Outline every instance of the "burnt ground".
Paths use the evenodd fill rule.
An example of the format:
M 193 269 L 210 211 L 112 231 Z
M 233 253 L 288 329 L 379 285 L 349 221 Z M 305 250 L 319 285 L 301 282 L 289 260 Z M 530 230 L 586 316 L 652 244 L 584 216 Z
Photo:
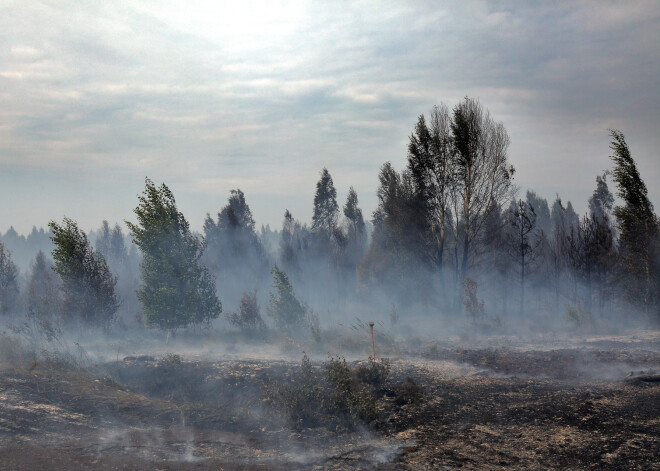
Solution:
M 390 378 L 376 391 L 377 419 L 357 427 L 331 421 L 311 428 L 294 425 L 270 406 L 263 385 L 288 380 L 299 368 L 299 363 L 271 359 L 206 361 L 173 355 L 162 357 L 136 356 L 84 369 L 65 364 L 24 359 L 15 360 L 0 371 L 0 470 L 66 469 L 71 470 L 226 470 L 365 469 L 388 470 L 455 469 L 660 469 L 660 353 L 655 342 L 643 344 L 621 341 L 574 347 L 540 349 L 494 347 L 465 349 L 449 343 L 422 345 L 393 360 Z M 314 363 L 318 372 L 323 370 L 321 363 Z

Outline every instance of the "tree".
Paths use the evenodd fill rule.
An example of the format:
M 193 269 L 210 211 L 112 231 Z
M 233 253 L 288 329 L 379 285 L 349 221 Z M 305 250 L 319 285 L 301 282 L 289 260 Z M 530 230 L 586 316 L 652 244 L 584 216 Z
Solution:
M 139 203 L 134 211 L 138 220 L 137 224 L 126 222 L 135 243 L 144 255 L 141 263 L 142 283 L 138 291 L 138 298 L 141 303 L 144 317 L 148 325 L 172 331 L 193 324 L 209 323 L 220 315 L 222 308 L 215 289 L 215 280 L 206 267 L 201 266 L 199 262 L 204 246 L 201 240 L 190 231 L 189 224 L 181 212 L 177 210 L 175 199 L 169 188 L 164 183 L 158 188 L 147 177 L 143 194 L 138 197 Z
M 264 258 L 263 248 L 255 231 L 255 223 L 250 208 L 245 199 L 245 195 L 240 189 L 230 190 L 230 196 L 227 203 L 218 214 L 216 224 L 208 214 L 204 224 L 204 231 L 207 244 L 206 252 L 209 263 L 215 270 L 220 271 L 227 269 L 238 262 L 252 264 L 263 262 Z
M 225 302 L 234 303 L 239 301 L 238 297 L 244 286 L 267 280 L 269 266 L 263 246 L 255 230 L 255 222 L 244 194 L 240 189 L 231 190 L 227 203 L 217 215 L 217 223 L 207 214 L 204 226 L 205 239 L 207 244 L 201 261 L 212 270 L 218 281 L 218 290 Z
M 115 274 L 124 271 L 128 256 L 121 227 L 117 224 L 111 229 L 107 220 L 104 220 L 96 238 L 95 246 L 97 251 L 101 253 L 106 260 L 111 269 Z
M 450 124 L 455 155 L 455 179 L 456 191 L 453 201 L 453 209 L 456 222 L 462 225 L 462 233 L 460 239 L 462 246 L 460 261 L 460 280 L 465 279 L 468 268 L 471 243 L 476 239 L 489 212 L 499 204 L 503 204 L 510 194 L 514 168 L 508 164 L 507 155 L 509 143 L 509 136 L 503 124 L 494 121 L 477 100 L 466 97 L 463 101 L 454 107 L 452 120 Z
M 610 156 L 614 163 L 613 178 L 618 187 L 617 195 L 623 200 L 624 205 L 615 207 L 614 211 L 620 236 L 619 240 L 620 264 L 623 274 L 626 294 L 629 300 L 642 304 L 647 315 L 654 306 L 657 310 L 659 293 L 658 252 L 658 219 L 653 210 L 653 206 L 648 198 L 646 186 L 642 179 L 622 133 L 616 130 L 611 130 L 610 135 L 612 139 L 610 146 L 614 154 Z M 656 311 L 656 316 L 660 316 Z
M 430 115 L 430 129 L 423 115 L 419 117 L 414 133 L 409 137 L 408 154 L 408 169 L 411 174 L 417 208 L 420 213 L 419 221 L 422 225 L 421 230 L 426 232 L 426 251 L 429 258 L 442 273 L 444 252 L 450 218 L 449 210 L 454 188 L 455 162 L 451 131 L 451 116 L 446 105 L 442 104 L 433 108 Z
M 346 221 L 346 246 L 346 263 L 350 270 L 354 274 L 358 264 L 364 254 L 367 238 L 365 223 L 363 218 L 362 211 L 358 205 L 358 197 L 356 192 L 351 185 L 343 211 Z
M 109 254 L 110 258 L 114 263 L 121 264 L 125 263 L 128 257 L 128 252 L 126 248 L 124 237 L 122 230 L 119 224 L 115 224 L 115 225 L 110 236 L 110 241 Z
M 548 265 L 549 279 L 553 285 L 554 299 L 554 305 L 555 309 L 559 309 L 559 304 L 560 296 L 566 294 L 566 290 L 567 284 L 565 275 L 570 263 L 569 256 L 569 236 L 575 229 L 575 224 L 573 220 L 574 214 L 570 205 L 570 210 L 565 208 L 560 197 L 557 195 L 551 210 L 552 232 L 548 240 L 548 245 L 543 249 L 546 249 L 544 254 L 548 260 Z
M 464 292 L 462 300 L 466 315 L 475 329 L 479 321 L 485 317 L 484 301 L 477 298 L 478 283 L 470 278 L 466 278 L 463 283 L 463 292 Z
M 98 232 L 95 243 L 96 250 L 100 253 L 108 260 L 110 252 L 110 244 L 111 232 L 109 224 L 107 220 L 103 220 L 102 225 Z
M 268 314 L 272 317 L 277 327 L 285 331 L 291 332 L 298 331 L 304 326 L 307 319 L 307 308 L 295 295 L 292 285 L 286 273 L 279 269 L 275 264 L 271 272 L 273 277 L 273 287 L 276 292 L 271 292 L 269 305 L 267 310 Z
M 599 296 L 599 307 L 601 311 L 606 294 L 606 285 L 615 260 L 614 247 L 614 237 L 606 215 L 595 213 L 585 215 L 577 226 L 571 229 L 567 242 L 568 253 L 572 268 L 583 284 L 585 289 L 586 305 L 587 312 L 591 313 L 592 307 L 592 286 L 596 285 Z
M 602 220 L 609 220 L 613 207 L 614 201 L 614 197 L 609 190 L 606 179 L 609 172 L 605 172 L 602 176 L 596 176 L 596 188 L 593 193 L 588 202 L 590 214 L 597 219 Z
M 337 225 L 337 220 L 339 212 L 336 198 L 337 194 L 333 182 L 332 178 L 327 169 L 323 168 L 320 179 L 317 183 L 314 199 L 314 203 L 311 229 L 320 250 L 325 251 L 327 256 L 331 251 L 330 246 L 334 231 Z
M 51 320 L 58 313 L 59 307 L 58 291 L 57 280 L 52 266 L 47 260 L 43 252 L 39 250 L 33 264 L 27 288 L 27 301 L 28 315 L 43 320 Z
M 615 243 L 615 234 L 611 222 L 611 214 L 614 202 L 614 198 L 606 182 L 607 172 L 600 177 L 596 176 L 596 188 L 593 194 L 589 199 L 589 212 L 588 231 L 589 237 L 587 246 L 594 261 L 594 274 L 598 297 L 599 310 L 602 314 L 605 301 L 609 294 L 612 277 L 617 257 Z
M 379 175 L 379 185 L 377 191 L 378 205 L 372 216 L 374 230 L 370 246 L 358 269 L 358 278 L 363 289 L 367 284 L 376 282 L 393 287 L 397 293 L 405 297 L 414 297 L 422 287 L 420 281 L 409 275 L 411 265 L 419 268 L 425 264 L 420 254 L 420 232 L 413 229 L 414 225 L 414 212 L 410 210 L 414 197 L 409 175 L 400 175 L 388 161 L 381 167 Z
M 91 325 L 108 328 L 113 320 L 120 303 L 115 291 L 116 279 L 111 273 L 104 257 L 100 252 L 93 250 L 86 235 L 73 220 L 65 217 L 61 225 L 53 221 L 48 224 L 52 231 L 54 270 L 59 276 L 62 295 L 62 304 L 61 311 L 64 318 L 70 320 L 79 320 Z
M 509 224 L 508 213 L 501 210 L 498 205 L 492 209 L 484 222 L 482 233 L 479 239 L 479 243 L 475 250 L 478 254 L 480 265 L 480 272 L 489 275 L 489 284 L 494 296 L 501 298 L 501 309 L 503 313 L 507 313 L 507 306 L 510 288 L 510 273 L 513 259 L 509 256 L 510 249 L 508 245 Z
M 16 266 L 12 261 L 10 253 L 6 250 L 4 245 L 0 241 L 0 314 L 7 314 L 15 305 L 18 295 L 18 270 Z
M 520 269 L 520 284 L 521 288 L 520 309 L 523 313 L 525 297 L 525 284 L 528 267 L 532 262 L 540 245 L 539 239 L 533 240 L 534 230 L 536 226 L 536 214 L 534 209 L 530 204 L 522 200 L 512 202 L 508 214 L 510 229 L 508 233 L 509 245 L 512 255 L 519 265 Z
M 536 219 L 536 225 L 537 231 L 543 231 L 546 235 L 551 233 L 552 229 L 552 224 L 550 211 L 547 200 L 537 195 L 535 191 L 528 190 L 526 194 L 526 200 L 529 205 L 535 209 Z
M 239 312 L 237 313 L 227 313 L 226 316 L 227 321 L 232 325 L 246 332 L 255 332 L 263 330 L 266 327 L 260 313 L 260 308 L 257 301 L 257 293 L 256 289 L 248 293 L 243 293 L 240 303 Z

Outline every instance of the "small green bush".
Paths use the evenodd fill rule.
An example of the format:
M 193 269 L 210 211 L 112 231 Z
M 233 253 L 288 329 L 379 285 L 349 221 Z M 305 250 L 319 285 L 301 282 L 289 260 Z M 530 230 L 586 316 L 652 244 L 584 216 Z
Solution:
M 164 360 L 164 362 L 165 366 L 172 367 L 177 367 L 181 365 L 182 363 L 182 359 L 180 355 L 175 353 L 166 353 Z
M 355 374 L 359 381 L 381 389 L 387 380 L 391 371 L 391 367 L 389 359 L 383 358 L 375 362 L 372 357 L 369 357 L 369 361 L 356 367 Z
M 266 401 L 277 412 L 283 414 L 289 424 L 295 428 L 323 426 L 330 428 L 344 427 L 351 429 L 361 424 L 369 423 L 376 418 L 376 398 L 370 386 L 359 379 L 343 357 L 332 357 L 324 364 L 324 370 L 315 371 L 308 357 L 304 354 L 300 368 L 285 384 L 269 381 L 265 386 Z

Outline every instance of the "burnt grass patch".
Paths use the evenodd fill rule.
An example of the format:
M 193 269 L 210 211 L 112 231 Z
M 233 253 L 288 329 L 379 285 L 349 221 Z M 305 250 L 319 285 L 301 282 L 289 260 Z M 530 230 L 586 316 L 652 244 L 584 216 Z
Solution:
M 504 349 L 460 350 L 447 348 L 419 358 L 354 362 L 338 357 L 312 362 L 304 355 L 302 362 L 268 360 L 196 361 L 172 353 L 164 356 L 135 356 L 85 369 L 69 365 L 30 361 L 16 362 L 0 371 L 0 469 L 336 469 L 424 470 L 428 469 L 660 469 L 660 384 L 656 381 L 631 380 L 621 373 L 617 379 L 579 376 L 573 374 L 597 358 L 597 371 L 622 362 L 618 352 L 522 352 Z M 659 364 L 660 354 L 649 351 L 628 351 L 625 357 L 631 365 Z M 459 360 L 472 368 L 462 373 L 446 366 Z

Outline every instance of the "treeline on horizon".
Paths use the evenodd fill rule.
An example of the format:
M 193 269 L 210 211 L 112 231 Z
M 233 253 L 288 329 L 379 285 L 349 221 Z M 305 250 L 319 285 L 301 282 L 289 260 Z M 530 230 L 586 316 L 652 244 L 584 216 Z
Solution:
M 227 204 L 215 216 L 207 215 L 202 234 L 193 233 L 168 187 L 147 179 L 132 220 L 125 221 L 130 233 L 106 222 L 90 237 L 70 219 L 49 222 L 49 231 L 35 229 L 25 238 L 11 229 L 0 239 L 0 313 L 48 321 L 76 322 L 105 328 L 143 326 L 172 330 L 190 326 L 208 326 L 223 313 L 228 324 L 249 332 L 263 331 L 269 324 L 285 332 L 319 335 L 320 325 L 366 313 L 405 326 L 407 317 L 416 314 L 466 320 L 472 327 L 498 329 L 506 322 L 583 327 L 629 318 L 650 322 L 660 322 L 660 237 L 658 219 L 622 132 L 610 130 L 612 170 L 596 176 L 586 215 L 579 215 L 558 196 L 551 203 L 531 190 L 522 199 L 514 183 L 515 170 L 508 160 L 509 136 L 503 124 L 495 121 L 476 99 L 465 98 L 451 109 L 443 104 L 420 116 L 410 136 L 405 170 L 397 172 L 389 161 L 379 169 L 378 206 L 371 218 L 370 232 L 352 186 L 341 209 L 330 172 L 324 167 L 316 186 L 311 224 L 300 222 L 286 209 L 280 231 L 262 227 L 259 233 L 244 194 L 240 189 L 231 190 Z M 12 259 L 12 253 L 33 262 L 23 277 Z M 617 206 L 609 184 L 614 183 L 621 204 Z

